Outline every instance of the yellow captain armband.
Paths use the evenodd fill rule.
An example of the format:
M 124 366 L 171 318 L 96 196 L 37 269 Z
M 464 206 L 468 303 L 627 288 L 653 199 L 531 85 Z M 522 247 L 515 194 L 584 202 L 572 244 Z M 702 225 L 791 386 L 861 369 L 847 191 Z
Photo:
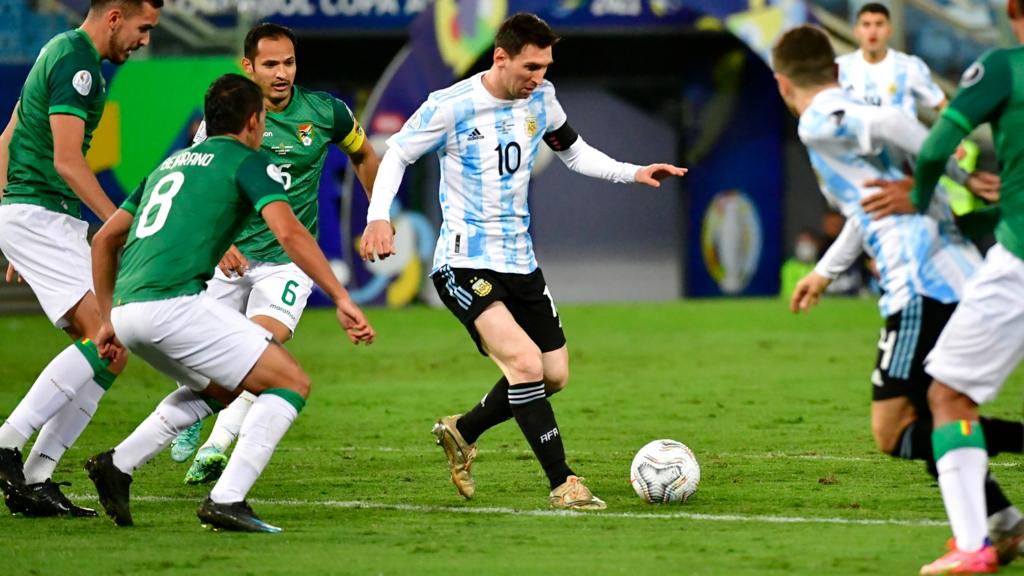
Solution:
M 355 122 L 352 129 L 346 137 L 338 144 L 341 149 L 347 153 L 350 154 L 357 152 L 362 146 L 365 140 L 365 133 L 361 126 L 358 122 Z

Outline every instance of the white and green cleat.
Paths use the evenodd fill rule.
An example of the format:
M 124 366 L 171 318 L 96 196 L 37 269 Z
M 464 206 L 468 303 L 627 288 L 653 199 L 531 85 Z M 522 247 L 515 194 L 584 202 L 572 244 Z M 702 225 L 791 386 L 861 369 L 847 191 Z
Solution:
M 184 430 L 176 437 L 172 441 L 170 447 L 171 459 L 176 462 L 182 463 L 188 460 L 196 450 L 199 444 L 203 419 L 199 421 Z
M 186 473 L 184 481 L 186 484 L 195 485 L 212 482 L 219 478 L 227 464 L 228 457 L 215 447 L 209 446 L 199 450 L 190 468 Z

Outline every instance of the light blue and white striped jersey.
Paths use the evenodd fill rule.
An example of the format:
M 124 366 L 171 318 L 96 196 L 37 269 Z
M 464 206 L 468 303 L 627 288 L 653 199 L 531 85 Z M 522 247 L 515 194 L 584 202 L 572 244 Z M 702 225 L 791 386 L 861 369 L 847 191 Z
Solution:
M 900 110 L 872 106 L 851 97 L 836 87 L 818 93 L 799 119 L 799 137 L 806 147 L 823 192 L 827 199 L 858 227 L 864 249 L 876 262 L 883 294 L 879 302 L 880 312 L 886 317 L 898 312 L 915 296 L 920 295 L 946 303 L 958 302 L 965 283 L 981 263 L 981 256 L 976 247 L 959 234 L 943 188 L 938 190 L 927 215 L 897 215 L 875 220 L 861 207 L 860 201 L 878 190 L 862 184 L 876 178 L 895 180 L 905 177 L 899 166 L 904 156 L 916 154 L 927 132 L 916 120 Z
M 876 64 L 867 63 L 861 50 L 837 57 L 836 62 L 839 67 L 839 85 L 854 97 L 876 106 L 896 106 L 913 115 L 917 115 L 917 104 L 933 109 L 944 100 L 945 96 L 940 87 L 932 80 L 930 70 L 920 58 L 890 48 L 882 61 Z
M 456 268 L 488 269 L 500 272 L 525 274 L 536 270 L 537 264 L 529 232 L 530 216 L 527 199 L 531 172 L 543 135 L 565 124 L 566 116 L 556 98 L 553 85 L 546 80 L 525 99 L 507 100 L 494 98 L 482 84 L 482 72 L 447 88 L 432 93 L 421 107 L 387 143 L 403 161 L 410 164 L 431 151 L 438 155 L 441 167 L 439 196 L 443 219 L 433 264 L 433 272 L 446 265 Z

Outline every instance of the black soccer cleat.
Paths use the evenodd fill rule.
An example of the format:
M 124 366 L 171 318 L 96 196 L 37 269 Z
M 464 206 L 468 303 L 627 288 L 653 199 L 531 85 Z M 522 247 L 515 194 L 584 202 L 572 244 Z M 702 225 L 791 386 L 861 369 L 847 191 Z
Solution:
M 23 462 L 21 452 L 18 448 L 0 448 L 0 489 L 6 494 L 13 490 L 22 489 L 25 485 L 25 480 L 23 470 Z
M 228 504 L 216 503 L 208 496 L 202 503 L 197 511 L 197 515 L 203 524 L 216 530 L 270 533 L 279 533 L 283 529 L 266 523 L 256 516 L 245 500 Z
M 129 507 L 130 487 L 132 480 L 132 476 L 121 471 L 114 465 L 112 457 L 114 451 L 110 450 L 94 456 L 87 461 L 85 467 L 97 490 L 99 500 L 107 515 L 113 519 L 117 526 L 133 526 L 133 521 Z
M 45 482 L 26 485 L 24 490 L 8 492 L 5 496 L 5 503 L 12 514 L 20 513 L 28 517 L 52 517 L 61 516 L 84 517 L 94 517 L 99 516 L 95 510 L 78 506 L 71 502 L 60 490 L 60 485 L 71 486 L 69 482 L 55 483 L 48 478 Z

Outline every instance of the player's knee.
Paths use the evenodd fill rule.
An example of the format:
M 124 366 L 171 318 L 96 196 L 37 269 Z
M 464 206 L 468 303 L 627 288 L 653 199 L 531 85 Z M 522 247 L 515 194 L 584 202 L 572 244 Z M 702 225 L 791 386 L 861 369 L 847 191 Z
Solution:
M 290 372 L 284 383 L 283 387 L 293 391 L 301 395 L 304 399 L 308 399 L 311 387 L 311 381 L 308 375 L 301 368 L 296 365 Z
M 506 364 L 511 373 L 510 376 L 520 382 L 535 382 L 543 380 L 544 376 L 544 369 L 541 355 L 538 350 L 524 350 L 513 354 L 507 359 Z
M 872 431 L 876 446 L 883 453 L 894 455 L 898 455 L 899 443 L 902 431 L 891 430 L 892 428 L 881 423 L 872 422 Z
M 544 380 L 547 394 L 551 395 L 561 391 L 567 386 L 569 379 L 569 373 L 567 368 L 563 369 L 545 369 Z
M 937 381 L 929 387 L 928 394 L 928 402 L 932 412 L 940 411 L 944 412 L 950 409 L 956 409 L 957 405 L 962 403 L 966 398 L 963 394 Z

